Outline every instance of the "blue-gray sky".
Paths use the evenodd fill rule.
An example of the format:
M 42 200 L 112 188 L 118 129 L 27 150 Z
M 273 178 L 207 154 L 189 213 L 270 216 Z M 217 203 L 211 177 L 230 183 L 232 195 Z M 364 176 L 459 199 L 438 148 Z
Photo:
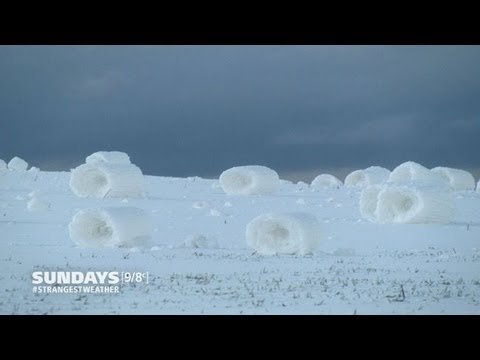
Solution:
M 428 166 L 446 165 L 470 169 L 480 168 L 480 46 L 0 46 L 0 157 L 7 161 L 15 154 L 44 169 L 69 169 L 83 162 L 87 155 L 98 150 L 125 150 L 147 175 L 216 177 L 225 169 L 235 165 L 260 164 L 272 167 L 285 176 L 379 165 L 391 168 L 406 160 L 413 160 Z

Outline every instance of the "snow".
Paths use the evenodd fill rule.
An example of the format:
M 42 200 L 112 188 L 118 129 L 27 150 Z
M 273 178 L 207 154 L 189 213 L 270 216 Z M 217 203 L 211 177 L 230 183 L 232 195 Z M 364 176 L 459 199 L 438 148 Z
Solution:
M 40 199 L 36 196 L 34 197 L 33 197 L 28 201 L 27 206 L 28 211 L 32 212 L 39 211 L 48 211 L 49 207 L 49 204 L 46 202 Z
M 145 198 L 129 198 L 128 206 L 119 198 L 76 197 L 69 187 L 70 172 L 39 172 L 37 178 L 8 170 L 0 179 L 0 314 L 320 314 L 480 314 L 480 193 L 471 191 L 459 193 L 451 199 L 456 210 L 447 224 L 375 223 L 362 218 L 360 204 L 362 189 L 345 187 L 318 191 L 300 191 L 296 184 L 281 182 L 276 192 L 255 197 L 229 196 L 217 186 L 218 180 L 197 179 L 193 181 L 179 178 L 144 176 Z M 133 245 L 128 239 L 128 247 L 82 247 L 70 239 L 68 224 L 79 211 L 90 209 L 97 213 L 106 208 L 126 208 L 132 206 L 149 215 L 153 227 L 148 242 Z M 279 213 L 303 212 L 315 216 L 320 224 L 318 247 L 309 255 L 262 255 L 248 247 L 246 240 L 246 227 L 254 218 L 273 211 Z M 149 271 L 150 283 L 124 284 L 120 294 L 32 294 L 31 275 L 34 270 L 125 271 Z M 26 203 L 35 197 L 50 204 L 49 211 L 28 211 Z M 210 209 L 226 210 L 219 216 L 210 216 Z M 209 207 L 196 208 L 191 205 L 205 201 Z M 217 240 L 218 247 L 209 246 L 212 239 Z M 306 201 L 302 204 L 296 203 L 300 197 Z M 125 232 L 137 228 L 126 226 Z
M 99 151 L 89 155 L 86 159 L 86 163 L 89 164 L 107 163 L 118 164 L 129 164 L 131 163 L 129 155 L 123 152 L 115 151 Z
M 363 188 L 368 186 L 377 184 L 381 184 L 387 181 L 390 175 L 390 170 L 377 166 L 372 166 L 363 170 L 358 170 L 354 171 L 348 175 L 345 179 L 345 186 L 352 187 L 356 187 Z
M 269 194 L 274 192 L 279 188 L 280 183 L 278 174 L 273 170 L 265 166 L 253 165 L 248 166 L 242 166 L 230 168 L 221 174 L 219 180 L 221 186 L 225 193 L 231 195 L 256 195 Z
M 247 244 L 254 249 L 260 254 L 264 255 L 287 254 L 295 254 L 304 255 L 312 253 L 318 246 L 320 239 L 320 225 L 315 216 L 307 213 L 289 213 L 281 214 L 269 213 L 260 215 L 254 219 L 247 225 L 246 236 Z
M 298 181 L 296 184 L 296 190 L 299 191 L 304 191 L 302 190 L 307 189 L 309 188 L 309 184 L 306 183 L 302 181 Z
M 378 196 L 381 191 L 383 187 L 379 185 L 373 185 L 366 188 L 361 191 L 359 204 L 361 216 L 366 219 L 372 222 L 377 222 L 377 214 Z
M 83 164 L 79 166 L 71 171 L 70 186 L 75 195 L 82 197 L 95 197 L 100 198 L 107 197 L 119 197 L 123 198 L 132 197 L 140 197 L 144 195 L 143 182 L 143 175 L 140 169 L 136 166 L 132 164 L 121 164 L 97 163 L 95 164 Z
M 205 235 L 201 234 L 196 234 L 192 235 L 188 235 L 185 240 L 184 242 L 184 246 L 186 247 L 195 248 L 218 248 L 218 242 L 216 238 L 211 236 L 209 237 Z
M 194 202 L 192 206 L 195 209 L 206 209 L 210 207 L 210 204 L 208 202 L 204 201 L 196 201 L 198 202 Z
M 32 178 L 33 178 L 34 182 L 38 176 L 40 169 L 36 167 L 31 167 L 27 172 L 28 176 Z
M 423 181 L 413 181 L 401 183 L 388 183 L 384 185 L 377 185 L 368 187 L 361 192 L 359 204 L 361 214 L 363 218 L 372 222 L 387 223 L 448 223 L 453 217 L 455 210 L 452 191 L 448 185 L 440 183 L 436 181 L 427 182 Z
M 335 177 L 335 176 L 328 174 L 323 174 L 319 175 L 312 181 L 311 186 L 312 189 L 330 189 L 335 188 L 337 189 L 342 187 L 343 185 L 342 181 Z
M 7 169 L 7 165 L 5 161 L 1 159 L 0 160 L 0 174 L 2 171 L 6 171 Z
M 130 247 L 137 246 L 149 238 L 153 229 L 149 217 L 143 210 L 132 207 L 110 207 L 101 209 L 91 209 L 81 210 L 75 214 L 69 225 L 69 233 L 72 240 L 81 246 L 90 247 L 111 247 L 115 246 L 126 247 Z
M 431 180 L 436 177 L 429 169 L 415 162 L 411 161 L 408 161 L 396 167 L 391 173 L 388 180 L 390 182 L 405 182 L 418 180 L 422 181 L 426 181 Z
M 18 157 L 15 157 L 11 159 L 8 164 L 8 169 L 14 171 L 22 172 L 26 171 L 28 167 L 28 163 L 24 160 Z
M 438 167 L 431 169 L 431 172 L 437 175 L 447 184 L 453 189 L 457 191 L 471 191 L 475 189 L 475 180 L 473 176 L 468 172 L 464 170 L 445 167 Z
M 421 224 L 434 223 L 447 223 L 451 221 L 455 212 L 452 192 L 447 189 L 437 189 L 433 186 L 419 186 L 414 184 L 412 185 L 392 185 L 384 187 L 378 195 L 378 202 L 375 214 L 378 222 L 383 223 L 417 223 Z

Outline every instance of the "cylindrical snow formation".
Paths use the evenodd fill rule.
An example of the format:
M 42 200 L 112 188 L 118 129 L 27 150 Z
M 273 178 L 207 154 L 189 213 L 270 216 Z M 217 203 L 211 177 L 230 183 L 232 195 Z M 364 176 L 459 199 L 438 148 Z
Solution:
M 397 182 L 420 181 L 429 181 L 436 177 L 429 169 L 417 163 L 410 161 L 408 161 L 396 167 L 391 173 L 388 180 L 390 182 L 399 183 Z
M 11 170 L 15 171 L 22 172 L 26 171 L 28 167 L 28 163 L 24 160 L 18 157 L 15 157 L 11 159 L 8 164 L 8 169 Z
M 363 190 L 360 196 L 360 212 L 362 217 L 372 222 L 377 222 L 377 214 L 378 196 L 380 192 L 383 188 L 381 185 L 374 185 L 368 187 Z
M 391 185 L 383 188 L 378 195 L 378 202 L 375 213 L 377 221 L 381 223 L 415 223 L 419 224 L 434 223 L 442 224 L 447 223 L 451 220 L 454 214 L 454 207 L 453 198 L 451 190 L 434 186 L 421 186 Z
M 363 188 L 368 186 L 377 184 L 381 184 L 387 181 L 390 175 L 390 171 L 382 167 L 376 166 L 372 166 L 363 170 L 358 170 L 354 171 L 348 175 L 345 179 L 345 186 L 352 187 L 358 187 Z
M 317 219 L 313 215 L 306 213 L 293 213 L 279 214 L 269 213 L 258 216 L 247 225 L 246 232 L 246 236 L 247 244 L 254 249 L 260 254 L 264 255 L 285 254 L 296 254 L 303 255 L 311 253 L 318 247 L 320 238 L 319 223 Z
M 230 168 L 221 174 L 219 180 L 221 186 L 225 193 L 231 195 L 254 195 L 269 194 L 274 192 L 280 187 L 280 182 L 278 174 L 273 170 L 264 166 L 253 165 L 249 166 L 242 166 Z
M 101 151 L 93 153 L 86 158 L 86 163 L 89 164 L 107 163 L 116 164 L 130 164 L 131 162 L 128 154 L 123 152 L 115 151 Z
M 321 174 L 316 177 L 311 183 L 311 187 L 315 189 L 338 189 L 342 187 L 343 185 L 342 181 L 340 180 L 334 176 L 329 174 Z
M 136 166 L 132 164 L 116 164 L 99 163 L 95 164 L 84 164 L 79 166 L 71 171 L 70 183 L 70 187 L 75 194 L 80 197 L 141 197 L 144 193 L 143 189 L 144 185 L 143 180 L 143 175 L 140 169 Z
M 27 210 L 31 212 L 44 211 L 48 211 L 50 206 L 50 204 L 46 203 L 46 202 L 39 199 L 38 197 L 34 196 L 35 197 L 31 198 L 27 204 Z
M 72 240 L 79 245 L 86 247 L 132 247 L 140 245 L 150 237 L 153 229 L 150 219 L 146 213 L 140 209 L 132 207 L 114 207 L 116 208 L 92 209 L 81 210 L 74 215 L 69 225 L 69 233 Z
M 475 189 L 475 180 L 473 176 L 469 172 L 464 170 L 445 167 L 438 167 L 431 169 L 431 172 L 440 177 L 443 181 L 453 189 L 459 191 L 469 191 Z

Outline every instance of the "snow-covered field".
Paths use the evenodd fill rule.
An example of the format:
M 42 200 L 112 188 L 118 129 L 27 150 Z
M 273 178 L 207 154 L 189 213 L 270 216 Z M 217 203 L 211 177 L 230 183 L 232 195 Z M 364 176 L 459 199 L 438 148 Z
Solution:
M 269 195 L 226 195 L 217 181 L 198 178 L 174 178 L 145 176 L 147 197 L 137 199 L 107 198 L 78 198 L 69 187 L 70 172 L 24 172 L 4 171 L 0 176 L 0 314 L 320 314 L 480 314 L 480 194 L 472 191 L 458 191 L 454 193 L 455 216 L 448 224 L 378 224 L 362 219 L 359 209 L 360 189 L 353 187 L 311 189 L 308 185 L 282 182 L 279 190 Z M 105 206 L 138 207 L 150 215 L 155 228 L 147 248 L 80 248 L 69 238 L 68 225 L 78 210 Z M 246 246 L 246 226 L 254 217 L 271 212 L 306 212 L 315 215 L 321 223 L 321 245 L 313 255 L 289 255 L 261 256 Z M 123 285 L 119 294 L 33 294 L 32 289 L 32 272 L 37 270 L 120 271 L 149 272 L 149 282 Z

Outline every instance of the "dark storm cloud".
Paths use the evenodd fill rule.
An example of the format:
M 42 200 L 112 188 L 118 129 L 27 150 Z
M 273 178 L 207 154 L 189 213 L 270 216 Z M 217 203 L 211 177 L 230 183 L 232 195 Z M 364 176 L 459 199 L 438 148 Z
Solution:
M 420 161 L 426 166 L 445 165 L 464 167 L 478 167 L 480 123 L 480 48 L 476 46 L 389 46 L 249 46 L 122 46 L 0 46 L 0 158 L 9 159 L 16 154 L 43 168 L 68 168 L 83 162 L 85 156 L 97 150 L 119 149 L 128 152 L 145 173 L 176 176 L 194 175 L 215 176 L 228 167 L 241 164 L 266 164 L 282 172 L 341 167 L 361 167 L 376 164 L 391 168 L 406 160 Z

